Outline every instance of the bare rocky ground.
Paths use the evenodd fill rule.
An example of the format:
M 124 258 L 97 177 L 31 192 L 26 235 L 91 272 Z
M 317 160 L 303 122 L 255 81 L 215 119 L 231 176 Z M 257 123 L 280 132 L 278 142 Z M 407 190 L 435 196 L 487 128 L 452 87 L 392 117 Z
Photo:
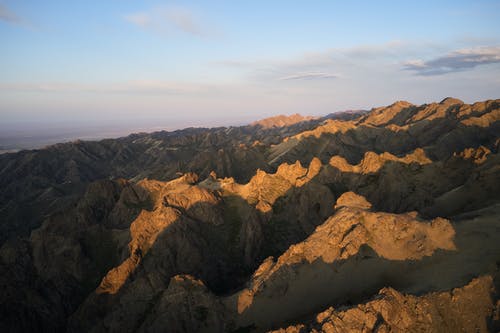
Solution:
M 0 225 L 2 244 L 0 250 L 0 324 L 1 331 L 140 332 L 261 332 L 275 330 L 282 332 L 495 332 L 499 330 L 500 186 L 500 99 L 468 105 L 449 97 L 439 103 L 418 106 L 402 101 L 366 112 L 352 112 L 320 119 L 278 117 L 244 127 L 188 130 L 134 135 L 119 139 L 56 145 L 45 149 L 0 155 Z

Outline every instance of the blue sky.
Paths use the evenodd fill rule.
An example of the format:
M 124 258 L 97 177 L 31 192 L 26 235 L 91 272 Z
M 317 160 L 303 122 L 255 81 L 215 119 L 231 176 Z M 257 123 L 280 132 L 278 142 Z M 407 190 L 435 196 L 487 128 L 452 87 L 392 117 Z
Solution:
M 98 1 L 0 0 L 0 118 L 4 124 L 43 123 L 93 123 L 161 121 L 184 125 L 195 124 L 194 120 L 207 125 L 239 122 L 276 114 L 300 113 L 318 115 L 345 109 L 366 108 L 389 104 L 397 100 L 407 100 L 414 103 L 438 101 L 447 96 L 454 96 L 469 102 L 500 97 L 500 1 L 176 1 L 102 0 Z

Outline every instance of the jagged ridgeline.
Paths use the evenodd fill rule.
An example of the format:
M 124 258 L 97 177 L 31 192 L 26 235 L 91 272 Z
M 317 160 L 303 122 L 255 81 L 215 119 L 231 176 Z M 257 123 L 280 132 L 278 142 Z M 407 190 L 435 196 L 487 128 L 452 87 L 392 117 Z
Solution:
M 419 105 L 401 102 L 367 111 L 353 111 L 331 114 L 322 118 L 278 116 L 246 126 L 134 134 L 123 138 L 60 144 L 41 149 L 0 155 L 0 331 L 5 332 L 45 331 L 56 332 L 320 332 L 416 332 L 494 332 L 499 330 L 500 200 L 500 99 L 470 104 L 449 97 L 439 103 Z

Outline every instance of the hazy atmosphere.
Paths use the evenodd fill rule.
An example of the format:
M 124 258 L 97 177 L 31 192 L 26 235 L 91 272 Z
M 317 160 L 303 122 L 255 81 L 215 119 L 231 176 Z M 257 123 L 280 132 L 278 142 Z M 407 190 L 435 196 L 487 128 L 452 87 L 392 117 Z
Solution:
M 52 133 L 67 129 L 84 128 L 87 135 L 102 132 L 94 126 L 107 125 L 109 135 L 124 134 L 128 130 L 240 124 L 265 116 L 296 113 L 318 115 L 348 109 L 363 109 L 388 104 L 403 97 L 413 103 L 438 101 L 447 96 L 455 96 L 467 102 L 494 98 L 500 89 L 500 26 L 498 1 L 327 1 L 297 2 L 292 5 L 287 1 L 197 1 L 139 1 L 133 0 L 75 1 L 1 0 L 0 5 L 0 138 L 16 136 L 20 133 L 47 130 Z

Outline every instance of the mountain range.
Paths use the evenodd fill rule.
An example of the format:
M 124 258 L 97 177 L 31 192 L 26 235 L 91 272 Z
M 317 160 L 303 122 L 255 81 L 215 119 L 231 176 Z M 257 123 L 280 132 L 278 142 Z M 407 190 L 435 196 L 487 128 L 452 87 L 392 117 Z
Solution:
M 387 332 L 495 332 L 500 330 L 500 155 L 500 99 L 467 104 L 455 98 L 447 98 L 438 103 L 415 105 L 401 100 L 385 107 L 330 114 L 324 117 L 279 116 L 236 127 L 201 128 L 133 134 L 126 137 L 96 141 L 78 141 L 0 155 L 0 305 L 0 330 L 4 332 L 46 331 L 51 332 Z

